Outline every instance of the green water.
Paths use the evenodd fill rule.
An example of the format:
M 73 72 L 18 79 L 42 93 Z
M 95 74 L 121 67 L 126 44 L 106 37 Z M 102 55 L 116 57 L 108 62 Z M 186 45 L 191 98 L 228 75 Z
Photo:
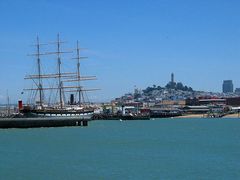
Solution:
M 96 121 L 90 122 L 88 127 L 23 129 L 16 129 L 0 130 L 0 179 L 76 179 L 218 179 L 240 179 L 240 119 L 160 119 L 148 121 Z

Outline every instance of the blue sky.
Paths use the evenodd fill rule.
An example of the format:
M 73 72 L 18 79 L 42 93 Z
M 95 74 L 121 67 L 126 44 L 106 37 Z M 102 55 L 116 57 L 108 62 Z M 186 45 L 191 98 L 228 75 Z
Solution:
M 89 49 L 83 53 L 90 58 L 82 64 L 83 74 L 97 75 L 98 80 L 87 84 L 91 87 L 97 87 L 103 90 L 90 94 L 93 100 L 102 101 L 111 99 L 133 90 L 134 86 L 144 88 L 154 84 L 164 86 L 170 79 L 170 75 L 173 71 L 177 80 L 197 90 L 214 91 L 220 91 L 223 79 L 232 79 L 235 87 L 240 87 L 239 71 L 240 63 L 240 1 L 235 0 L 130 0 L 115 1 L 111 0 L 70 0 L 66 1 L 60 0 L 50 0 L 34 1 L 28 0 L 10 1 L 0 1 L 0 38 L 0 85 L 0 102 L 5 101 L 6 90 L 8 90 L 12 101 L 16 101 L 21 95 L 22 89 L 28 85 L 24 80 L 25 74 L 31 74 L 34 66 L 34 58 L 26 56 L 35 50 L 30 45 L 34 43 L 38 34 L 42 42 L 50 42 L 56 40 L 56 36 L 59 32 L 62 39 L 67 41 L 63 48 L 70 49 L 74 47 L 76 40 L 80 41 L 80 45 Z M 45 59 L 46 65 L 49 69 L 50 64 Z

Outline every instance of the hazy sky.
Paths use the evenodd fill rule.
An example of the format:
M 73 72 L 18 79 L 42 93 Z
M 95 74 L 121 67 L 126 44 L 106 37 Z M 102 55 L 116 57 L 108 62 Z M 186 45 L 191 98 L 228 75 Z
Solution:
M 62 39 L 67 41 L 63 48 L 70 49 L 74 47 L 76 40 L 80 40 L 80 45 L 89 49 L 83 53 L 90 58 L 82 63 L 83 74 L 97 75 L 98 80 L 89 84 L 90 87 L 97 87 L 103 90 L 88 95 L 94 100 L 108 100 L 134 90 L 134 86 L 141 88 L 155 84 L 163 86 L 170 80 L 170 73 L 175 72 L 176 81 L 180 81 L 196 90 L 220 91 L 223 79 L 232 79 L 235 87 L 240 87 L 239 71 L 240 63 L 240 0 L 123 0 L 119 1 L 109 0 L 44 0 L 40 1 L 24 0 L 9 1 L 0 1 L 0 78 L 0 103 L 5 101 L 5 96 L 8 89 L 12 102 L 21 97 L 22 88 L 27 88 L 28 84 L 24 80 L 24 75 L 33 73 L 35 59 L 26 55 L 34 52 L 34 47 L 29 45 L 34 43 L 38 34 L 41 42 L 53 42 L 59 32 Z M 52 68 L 48 61 L 55 61 L 54 57 L 50 60 L 44 59 L 45 68 Z M 70 58 L 69 54 L 66 58 Z M 67 59 L 64 63 L 68 63 Z

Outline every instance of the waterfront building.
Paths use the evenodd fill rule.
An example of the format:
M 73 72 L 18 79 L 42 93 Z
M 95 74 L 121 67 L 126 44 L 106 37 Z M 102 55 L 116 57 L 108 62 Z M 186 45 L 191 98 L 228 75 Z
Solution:
M 235 91 L 235 93 L 240 94 L 240 88 L 236 88 Z
M 202 105 L 226 105 L 226 99 L 220 98 L 213 98 L 211 99 L 199 99 L 199 104 Z
M 239 107 L 240 105 L 240 97 L 228 97 L 230 98 L 226 98 L 226 104 L 230 106 Z
M 223 93 L 232 93 L 233 91 L 233 84 L 232 80 L 224 80 L 223 83 L 222 87 Z

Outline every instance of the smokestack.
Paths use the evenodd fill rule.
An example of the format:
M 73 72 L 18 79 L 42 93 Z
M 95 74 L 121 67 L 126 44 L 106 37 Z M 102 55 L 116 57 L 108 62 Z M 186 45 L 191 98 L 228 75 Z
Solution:
M 73 105 L 74 103 L 74 94 L 70 94 L 70 105 Z
M 18 102 L 18 106 L 19 110 L 22 110 L 23 109 L 23 105 L 22 100 L 19 100 Z

